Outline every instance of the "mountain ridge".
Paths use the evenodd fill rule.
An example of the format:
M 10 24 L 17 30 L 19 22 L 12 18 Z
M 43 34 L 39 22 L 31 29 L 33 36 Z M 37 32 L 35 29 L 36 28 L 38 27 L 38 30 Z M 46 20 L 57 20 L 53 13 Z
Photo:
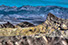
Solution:
M 39 24 L 38 21 L 39 21 L 42 22 L 40 21 L 44 22 L 47 16 L 47 15 L 49 12 L 60 18 L 68 19 L 68 14 L 67 16 L 68 12 L 68 8 L 61 7 L 55 6 L 27 6 L 17 7 L 13 6 L 15 7 L 11 7 L 3 5 L 1 6 L 0 7 L 0 21 L 3 22 L 8 21 L 12 23 L 13 20 L 13 24 L 17 22 L 20 22 L 27 21 L 31 22 L 35 24 Z M 24 18 L 25 18 L 25 19 L 24 20 Z M 20 19 L 20 20 L 19 21 L 19 19 Z M 27 19 L 29 20 L 26 20 Z M 33 20 L 30 20 L 31 19 Z M 34 23 L 35 22 L 37 23 Z

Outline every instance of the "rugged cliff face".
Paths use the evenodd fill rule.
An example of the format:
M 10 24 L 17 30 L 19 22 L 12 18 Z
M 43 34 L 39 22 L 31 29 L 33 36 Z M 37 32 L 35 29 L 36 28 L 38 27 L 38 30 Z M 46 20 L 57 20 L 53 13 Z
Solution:
M 49 13 L 47 18 L 45 22 L 44 23 L 45 26 L 47 23 L 48 27 L 50 27 L 52 28 L 48 31 L 52 30 L 53 32 L 51 34 L 50 32 L 48 36 L 54 37 L 55 35 L 55 37 L 58 36 L 58 37 L 63 36 L 64 38 L 68 38 L 68 32 L 67 34 L 68 30 L 68 19 L 64 19 L 58 18 L 52 14 L 50 13 Z M 55 31 L 53 31 L 53 30 L 54 30 Z
M 4 25 L 8 26 L 4 28 L 0 28 L 0 45 L 68 45 L 68 19 L 64 19 L 58 18 L 52 14 L 50 13 L 49 13 L 45 22 L 39 25 L 33 27 L 29 27 L 23 28 L 19 26 L 15 25 L 17 26 L 15 26 L 9 23 L 8 25 L 7 23 L 5 24 Z M 22 28 L 22 34 L 20 31 Z M 16 28 L 11 28 L 14 26 Z M 15 29 L 19 28 L 18 29 L 18 30 Z M 13 35 L 15 36 L 10 36 Z M 30 24 L 30 23 L 29 22 L 29 24 Z M 9 26 L 10 25 L 12 26 Z M 20 36 L 20 34 L 21 34 L 21 35 Z M 8 36 L 7 37 L 7 35 L 8 35 Z M 27 35 L 27 36 L 26 37 L 26 35 Z

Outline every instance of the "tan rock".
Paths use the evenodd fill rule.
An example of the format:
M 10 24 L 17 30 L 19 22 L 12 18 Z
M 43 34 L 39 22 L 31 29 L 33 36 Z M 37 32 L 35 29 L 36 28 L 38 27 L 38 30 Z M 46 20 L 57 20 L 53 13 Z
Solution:
M 63 24 L 62 23 L 61 28 L 66 30 L 67 28 L 68 30 L 67 25 Z

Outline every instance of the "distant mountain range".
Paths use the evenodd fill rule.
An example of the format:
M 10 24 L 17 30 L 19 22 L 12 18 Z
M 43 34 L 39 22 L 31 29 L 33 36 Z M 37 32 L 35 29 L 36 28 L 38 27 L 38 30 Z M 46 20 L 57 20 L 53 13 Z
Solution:
M 8 21 L 12 23 L 13 24 L 18 24 L 20 22 L 27 21 L 37 25 L 38 24 L 39 24 L 45 21 L 48 13 L 50 12 L 51 13 L 60 18 L 68 19 L 68 8 L 59 7 L 55 6 L 27 6 L 17 7 L 13 6 L 15 7 L 11 7 L 3 5 L 1 6 L 0 7 L 0 23 L 7 22 Z

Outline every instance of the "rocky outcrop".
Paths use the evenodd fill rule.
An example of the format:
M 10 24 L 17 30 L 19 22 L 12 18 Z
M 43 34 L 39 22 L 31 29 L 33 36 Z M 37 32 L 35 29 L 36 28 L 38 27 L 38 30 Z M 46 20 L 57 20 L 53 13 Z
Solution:
M 68 19 L 62 19 L 57 17 L 51 13 L 49 13 L 47 19 L 46 20 L 50 21 L 48 22 L 55 26 L 56 25 L 58 25 L 56 26 L 62 30 L 68 30 Z M 46 21 L 45 20 L 45 22 L 46 22 Z
M 21 27 L 23 28 L 24 27 L 34 27 L 35 25 L 31 23 L 27 22 L 23 22 L 21 23 L 16 25 Z
M 15 28 L 15 26 L 9 22 L 8 22 L 4 24 L 0 24 L 0 28 Z
M 48 36 L 51 37 L 59 37 L 63 36 L 63 38 L 67 38 L 68 40 L 68 19 L 62 19 L 57 17 L 51 13 L 49 13 L 46 20 L 43 24 L 47 26 L 47 30 L 49 30 L 48 33 L 49 33 Z M 49 32 L 52 31 L 51 33 Z
M 27 22 L 23 22 L 18 24 L 16 26 L 23 27 L 21 28 L 28 27 L 34 27 L 35 25 L 31 23 Z M 0 28 L 15 28 L 15 26 L 15 25 L 14 25 L 9 22 L 8 22 L 4 24 L 0 24 Z

